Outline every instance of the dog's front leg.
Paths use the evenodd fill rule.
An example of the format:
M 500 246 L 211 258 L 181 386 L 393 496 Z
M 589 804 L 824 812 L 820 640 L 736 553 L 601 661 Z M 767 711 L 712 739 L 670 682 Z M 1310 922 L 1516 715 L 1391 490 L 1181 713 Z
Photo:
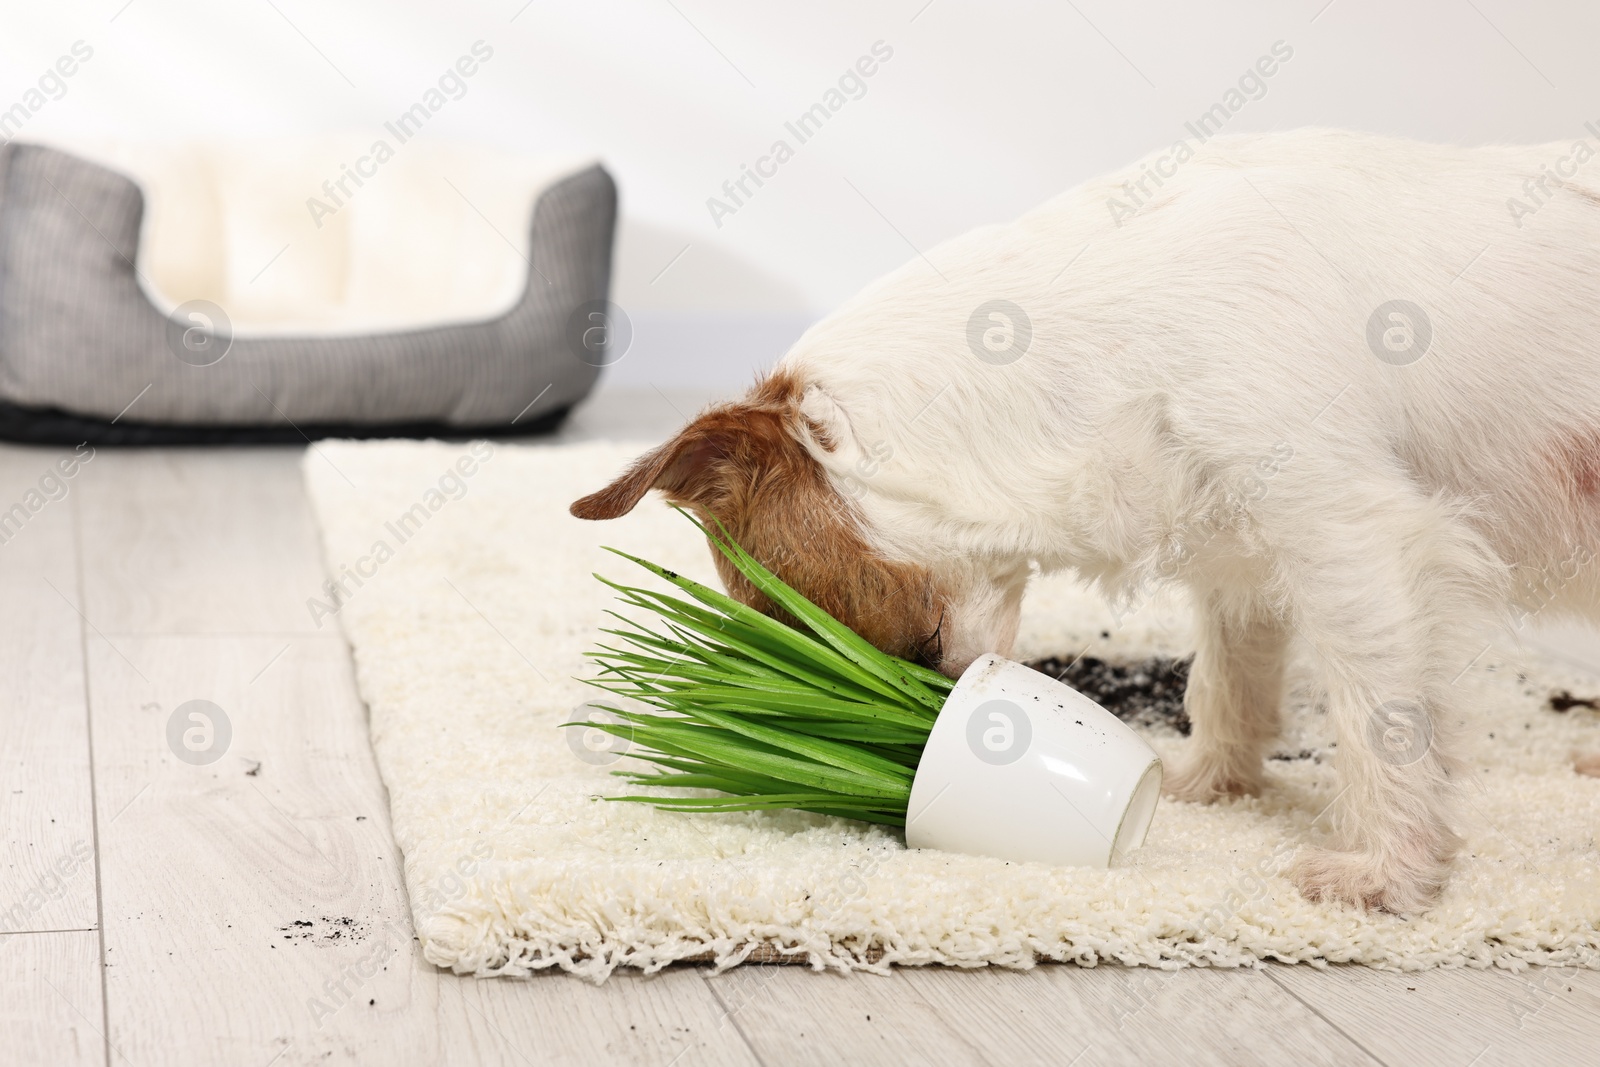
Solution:
M 1261 785 L 1263 748 L 1278 733 L 1288 629 L 1260 604 L 1197 591 L 1196 627 L 1198 643 L 1185 695 L 1185 708 L 1194 729 L 1181 764 L 1167 779 L 1166 792 L 1176 799 L 1205 802 L 1227 796 L 1257 793 Z
M 1451 681 L 1471 660 L 1461 624 L 1474 616 L 1476 594 L 1492 576 L 1492 565 L 1474 534 L 1421 501 L 1406 500 L 1402 491 L 1391 490 L 1361 516 L 1342 521 L 1334 511 L 1322 514 L 1316 534 L 1299 538 L 1295 555 L 1283 562 L 1297 626 L 1316 661 L 1326 687 L 1328 714 L 1338 745 L 1339 790 L 1332 807 L 1342 849 L 1302 848 L 1290 876 L 1309 899 L 1342 902 L 1405 914 L 1424 910 L 1436 900 L 1458 841 L 1447 823 L 1451 761 L 1444 750 L 1443 725 L 1457 717 L 1463 696 Z

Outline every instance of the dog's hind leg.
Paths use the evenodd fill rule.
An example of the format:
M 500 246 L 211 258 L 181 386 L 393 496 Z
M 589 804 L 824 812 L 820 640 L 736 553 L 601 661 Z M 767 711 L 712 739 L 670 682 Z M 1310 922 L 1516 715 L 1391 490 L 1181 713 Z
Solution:
M 1308 898 L 1409 913 L 1425 909 L 1436 899 L 1458 840 L 1448 825 L 1452 779 L 1460 776 L 1448 752 L 1446 730 L 1461 719 L 1468 692 L 1456 683 L 1472 664 L 1493 600 L 1500 595 L 1505 569 L 1484 540 L 1461 516 L 1460 509 L 1396 480 L 1377 484 L 1329 479 L 1320 484 L 1341 486 L 1338 495 L 1316 501 L 1271 500 L 1263 526 L 1282 523 L 1268 538 L 1280 545 L 1278 558 L 1297 628 L 1308 644 L 1326 685 L 1330 723 L 1337 738 L 1339 789 L 1334 807 L 1342 849 L 1303 848 L 1290 875 Z

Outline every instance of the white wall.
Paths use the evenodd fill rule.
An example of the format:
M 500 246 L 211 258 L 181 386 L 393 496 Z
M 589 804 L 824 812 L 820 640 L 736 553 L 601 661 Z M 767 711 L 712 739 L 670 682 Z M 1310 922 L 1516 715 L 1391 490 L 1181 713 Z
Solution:
M 1068 186 L 1182 137 L 1183 124 L 1216 103 L 1277 40 L 1294 49 L 1292 57 L 1229 122 L 1230 131 L 1330 124 L 1460 143 L 1575 139 L 1586 120 L 1600 120 L 1600 7 L 1571 0 L 1182 2 L 979 3 L 974 0 L 812 1 L 777 7 L 730 0 L 603 0 L 398 3 L 309 0 L 119 0 L 50 4 L 2 0 L 0 17 L 0 110 L 11 106 L 79 39 L 95 53 L 28 122 L 22 137 L 99 133 L 160 137 L 283 135 L 379 130 L 481 38 L 495 55 L 427 128 L 426 137 L 479 140 L 518 151 L 582 151 L 602 156 L 622 186 L 624 217 L 613 296 L 635 319 L 635 347 L 612 373 L 617 383 L 734 386 L 776 357 L 803 325 L 912 253 L 979 223 L 1005 219 Z M 880 40 L 894 55 L 803 145 L 784 129 Z M 716 227 L 705 202 L 782 137 L 796 150 L 765 185 Z

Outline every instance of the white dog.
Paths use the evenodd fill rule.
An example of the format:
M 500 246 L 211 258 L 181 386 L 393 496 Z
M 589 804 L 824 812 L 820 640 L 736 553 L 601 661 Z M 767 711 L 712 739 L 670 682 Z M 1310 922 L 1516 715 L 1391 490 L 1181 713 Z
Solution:
M 1168 780 L 1172 795 L 1197 802 L 1259 789 L 1264 746 L 1277 730 L 1287 642 L 1297 636 L 1318 666 L 1338 744 L 1344 850 L 1302 849 L 1293 876 L 1306 896 L 1413 913 L 1436 899 L 1451 858 L 1449 728 L 1462 717 L 1461 677 L 1484 646 L 1478 630 L 1513 610 L 1586 609 L 1600 602 L 1592 558 L 1600 528 L 1600 167 L 1589 144 L 1455 149 L 1324 130 L 1212 140 L 1191 158 L 1170 153 L 1066 193 L 1008 225 L 986 227 L 926 251 L 814 326 L 747 398 L 710 409 L 573 512 L 589 519 L 624 514 L 651 488 L 724 522 L 736 538 L 798 588 L 888 652 L 928 659 L 953 676 L 983 651 L 1009 651 L 1030 569 L 1072 569 L 1117 596 L 1169 577 L 1188 585 L 1198 610 L 1197 651 L 1186 701 L 1195 728 L 1184 763 Z M 725 567 L 731 591 L 766 611 L 772 607 Z

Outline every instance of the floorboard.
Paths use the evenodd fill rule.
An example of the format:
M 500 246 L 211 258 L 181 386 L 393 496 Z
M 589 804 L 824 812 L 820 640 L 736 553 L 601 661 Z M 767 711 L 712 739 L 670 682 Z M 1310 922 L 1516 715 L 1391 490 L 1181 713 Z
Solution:
M 724 1013 L 698 968 L 674 967 L 650 976 L 620 972 L 601 987 L 557 972 L 525 979 L 483 980 L 446 975 L 441 980 L 439 1033 L 456 1050 L 450 1062 L 584 1066 L 602 1063 L 635 1064 L 644 1067 L 755 1067 L 760 1062 Z
M 288 1062 L 342 1050 L 356 1027 L 361 1052 L 394 1060 L 410 1047 L 404 1028 L 366 1024 L 355 1011 L 339 1011 L 356 998 L 392 1004 L 412 998 L 411 935 L 396 857 L 383 817 L 385 799 L 364 742 L 345 646 L 337 637 L 302 637 L 280 656 L 280 637 L 121 636 L 121 656 L 96 639 L 88 646 L 98 791 L 107 993 L 111 1039 L 136 1062 L 264 1063 L 288 1041 L 297 1052 Z M 211 762 L 188 763 L 168 740 L 173 711 L 197 699 L 210 702 L 211 750 L 189 754 Z
M 85 472 L 80 508 L 84 559 L 92 565 L 96 579 L 87 587 L 84 610 L 98 631 L 108 635 L 135 633 L 310 633 L 318 630 L 306 604 L 324 582 L 313 519 L 304 500 L 299 464 L 301 449 L 282 448 L 102 450 Z
M 1305 966 L 1273 966 L 1266 971 L 1271 979 L 1345 1034 L 1389 1064 L 1448 1063 L 1486 1067 L 1595 1062 L 1600 1035 L 1600 973 L 1572 969 L 1534 968 L 1519 974 L 1496 970 L 1459 969 L 1409 973 L 1340 966 L 1318 969 Z
M 438 1063 L 755 1062 L 697 971 L 682 969 L 651 977 L 623 976 L 602 988 L 553 974 L 526 981 L 482 981 L 445 974 L 423 961 L 413 939 L 396 849 L 346 646 L 336 630 L 297 635 L 281 604 L 284 573 L 307 581 L 321 572 L 318 548 L 298 483 L 297 450 L 255 450 L 244 463 L 259 496 L 247 509 L 263 523 L 242 522 L 223 485 L 238 474 L 224 465 L 150 452 L 150 470 L 96 483 L 98 523 L 128 522 L 130 543 L 143 546 L 144 567 L 99 554 L 88 557 L 85 582 L 93 614 L 112 618 L 112 632 L 89 630 L 87 640 L 101 818 L 109 1014 L 113 1042 L 134 1061 L 190 1064 L 372 1062 Z M 192 700 L 210 701 L 213 730 L 206 763 L 182 759 L 167 726 L 175 711 Z M 175 517 L 120 516 L 108 497 L 129 512 L 188 497 L 217 498 Z M 192 546 L 182 560 L 147 547 L 182 525 Z M 190 598 L 202 579 L 201 608 Z
M 795 1067 L 847 1063 L 869 1066 L 914 1063 L 937 1067 L 988 1063 L 974 1038 L 914 993 L 902 972 L 886 975 L 821 973 L 793 965 L 765 964 L 737 968 L 707 978 L 731 1024 L 737 1028 L 766 1067 Z
M 80 619 L 74 606 L 79 597 L 75 540 L 75 479 L 61 479 L 55 464 L 71 454 L 71 450 L 6 448 L 0 451 L 0 627 L 0 673 L 6 697 L 0 701 L 0 824 L 6 829 L 0 844 L 0 932 L 93 929 L 97 923 L 89 765 Z M 41 478 L 53 492 L 67 494 L 54 501 L 40 491 Z M 28 512 L 26 500 L 40 504 L 38 512 Z M 24 508 L 20 515 L 9 512 L 15 504 Z
M 52 933 L 0 935 L 0 1046 L 0 1063 L 56 1067 L 88 1067 L 105 1063 L 98 941 L 92 930 Z
M 1374 1059 L 1257 970 L 1196 969 L 1169 971 L 1111 966 L 1088 968 L 1051 964 L 1023 972 L 924 969 L 904 972 L 909 987 L 985 1052 L 987 1061 L 996 1064 L 1046 1064 L 1117 1065 L 1145 1064 L 1169 1058 L 1180 1049 L 1183 1063 L 1225 1066 L 1283 1063 L 1339 1065 L 1370 1064 Z

